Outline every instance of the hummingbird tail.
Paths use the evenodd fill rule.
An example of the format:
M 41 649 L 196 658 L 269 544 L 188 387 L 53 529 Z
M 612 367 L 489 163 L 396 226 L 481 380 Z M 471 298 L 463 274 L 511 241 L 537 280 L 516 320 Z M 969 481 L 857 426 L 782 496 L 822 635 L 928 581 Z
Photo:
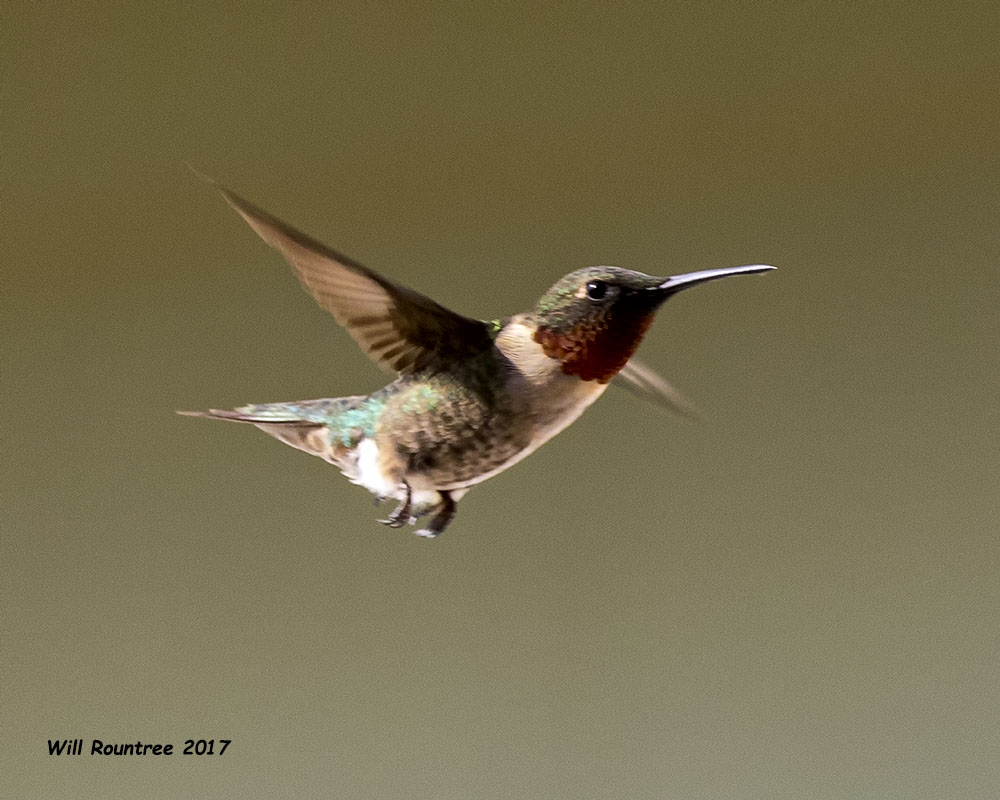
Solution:
M 272 416 L 255 415 L 238 411 L 211 409 L 207 411 L 177 411 L 176 413 L 185 416 L 217 419 L 234 422 L 257 424 L 261 423 L 296 426 L 317 427 L 318 423 L 298 418 L 276 419 Z
M 374 424 L 374 418 L 381 406 L 378 402 L 364 406 L 370 398 L 360 395 L 354 396 L 291 402 L 252 404 L 229 410 L 211 409 L 207 411 L 178 411 L 183 415 L 251 424 L 271 436 L 291 446 L 340 466 L 348 461 L 359 440 Z
M 355 408 L 365 400 L 365 396 L 357 396 L 288 402 L 249 404 L 230 410 L 211 409 L 207 411 L 177 411 L 180 415 L 219 419 L 228 421 L 255 424 L 261 423 L 282 425 L 313 426 L 327 424 L 341 412 Z
M 177 411 L 180 415 L 216 419 L 233 422 L 252 424 L 260 430 L 290 446 L 334 463 L 346 454 L 346 448 L 337 446 L 338 443 L 331 443 L 326 425 L 321 422 L 294 417 L 288 412 L 283 417 L 276 408 L 268 409 L 264 406 L 257 406 L 263 410 L 259 413 L 250 412 L 250 407 L 233 411 L 214 409 L 206 411 Z

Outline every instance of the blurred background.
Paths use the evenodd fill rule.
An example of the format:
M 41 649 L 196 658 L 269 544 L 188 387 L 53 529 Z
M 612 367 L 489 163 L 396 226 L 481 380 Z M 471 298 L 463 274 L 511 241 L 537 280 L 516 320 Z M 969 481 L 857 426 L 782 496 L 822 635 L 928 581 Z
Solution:
M 4 3 L 0 37 L 0 202 L 4 218 L 0 332 L 3 451 L 2 557 L 4 737 L 0 790 L 5 797 L 704 798 L 994 798 L 1000 793 L 999 290 L 1000 16 L 994 4 L 705 3 L 348 3 Z M 177 417 L 174 410 L 352 394 L 376 389 L 387 380 L 300 287 L 283 261 L 183 165 L 188 161 L 320 239 L 464 314 L 490 318 L 526 309 L 564 272 L 607 262 L 661 275 L 758 261 L 779 265 L 778 273 L 712 284 L 674 298 L 660 315 L 640 351 L 700 408 L 706 421 L 692 425 L 616 389 L 531 459 L 471 492 L 446 536 L 431 542 L 377 525 L 370 496 L 326 465 L 252 430 Z M 233 740 L 224 757 L 49 757 L 48 738 L 117 741 Z

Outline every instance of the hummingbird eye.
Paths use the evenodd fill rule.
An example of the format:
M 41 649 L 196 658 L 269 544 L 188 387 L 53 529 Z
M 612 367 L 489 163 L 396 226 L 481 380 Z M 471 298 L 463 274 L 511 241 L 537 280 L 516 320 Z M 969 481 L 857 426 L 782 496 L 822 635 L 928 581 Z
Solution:
M 585 289 L 588 298 L 593 301 L 601 301 L 607 296 L 608 286 L 606 282 L 598 280 L 587 282 Z

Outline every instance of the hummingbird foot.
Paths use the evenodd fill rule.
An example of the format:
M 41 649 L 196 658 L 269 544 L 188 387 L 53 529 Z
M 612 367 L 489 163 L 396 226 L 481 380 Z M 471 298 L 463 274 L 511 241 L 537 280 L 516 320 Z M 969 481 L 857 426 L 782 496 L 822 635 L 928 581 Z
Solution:
M 411 521 L 411 511 L 412 491 L 410 485 L 404 481 L 403 485 L 405 489 L 405 497 L 389 516 L 387 519 L 377 520 L 381 523 L 393 528 L 399 528 Z
M 425 538 L 436 538 L 444 531 L 454 518 L 456 513 L 456 503 L 449 491 L 440 491 L 441 500 L 441 504 L 436 513 L 426 528 L 416 531 L 416 535 Z

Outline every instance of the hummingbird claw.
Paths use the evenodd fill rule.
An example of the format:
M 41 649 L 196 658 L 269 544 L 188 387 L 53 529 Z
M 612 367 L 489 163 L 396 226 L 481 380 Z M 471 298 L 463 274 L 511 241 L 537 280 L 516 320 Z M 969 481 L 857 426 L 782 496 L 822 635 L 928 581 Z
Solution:
M 437 512 L 430 522 L 427 528 L 421 529 L 415 532 L 417 536 L 424 538 L 437 538 L 447 527 L 454 518 L 456 511 L 456 503 L 448 491 L 439 491 L 441 498 L 441 504 Z
M 410 515 L 412 495 L 412 491 L 409 485 L 404 482 L 405 492 L 405 497 L 387 519 L 377 521 L 392 528 L 397 528 L 401 527 L 408 522 L 412 523 L 413 519 Z

